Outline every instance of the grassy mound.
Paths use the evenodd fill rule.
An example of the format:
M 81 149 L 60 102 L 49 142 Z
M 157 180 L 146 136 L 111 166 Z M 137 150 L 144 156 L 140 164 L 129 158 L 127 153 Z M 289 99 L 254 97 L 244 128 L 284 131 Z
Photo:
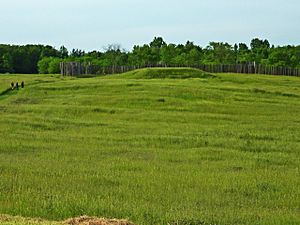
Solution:
M 60 222 L 48 221 L 36 218 L 32 218 L 14 217 L 6 215 L 0 215 L 0 225 L 133 225 L 133 224 L 125 220 L 109 219 L 100 218 L 84 216 L 76 218 L 72 218 L 65 221 Z
M 216 74 L 217 79 L 129 79 L 121 74 L 84 79 L 47 75 L 0 75 L 0 93 L 10 87 L 11 81 L 25 81 L 25 88 L 8 92 L 0 97 L 0 213 L 50 219 L 55 222 L 23 219 L 1 220 L 0 225 L 23 224 L 61 224 L 60 220 L 84 214 L 109 218 L 126 218 L 138 225 L 170 224 L 174 225 L 209 224 L 258 224 L 262 225 L 299 224 L 300 181 L 299 176 L 300 154 L 300 86 L 299 77 L 290 77 L 247 74 Z
M 198 69 L 190 68 L 143 68 L 145 69 L 140 69 L 128 72 L 122 75 L 123 76 L 121 77 L 126 76 L 126 78 L 130 78 L 139 79 L 139 78 L 144 79 L 151 79 L 160 78 L 158 79 L 167 78 L 177 78 L 181 79 L 194 78 L 214 78 L 215 76 L 213 75 Z

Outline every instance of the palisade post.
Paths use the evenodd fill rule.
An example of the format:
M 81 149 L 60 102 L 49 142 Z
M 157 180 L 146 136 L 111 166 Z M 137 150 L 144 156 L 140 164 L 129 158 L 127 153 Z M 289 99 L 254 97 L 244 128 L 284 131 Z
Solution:
M 214 73 L 231 73 L 254 74 L 282 75 L 289 76 L 300 76 L 299 68 L 278 67 L 251 63 L 244 63 L 242 64 L 204 64 L 190 65 L 189 67 L 197 68 L 207 72 Z M 118 66 L 114 65 L 110 66 L 99 66 L 93 65 L 89 62 L 84 64 L 80 62 L 60 62 L 60 71 L 61 75 L 66 76 L 76 76 L 92 74 L 108 74 L 123 73 L 134 70 L 142 68 L 146 68 L 153 67 L 153 65 L 137 66 Z M 168 67 L 171 65 L 166 65 L 164 66 Z M 189 66 L 181 66 L 179 67 L 187 67 Z M 161 66 L 160 64 L 156 67 Z

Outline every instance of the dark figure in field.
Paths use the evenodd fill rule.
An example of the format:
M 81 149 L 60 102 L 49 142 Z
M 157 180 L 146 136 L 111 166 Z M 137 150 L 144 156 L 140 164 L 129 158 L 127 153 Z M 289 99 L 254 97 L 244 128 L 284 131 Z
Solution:
M 22 81 L 21 86 L 21 88 L 24 88 L 24 81 Z
M 16 89 L 19 89 L 19 85 L 17 81 L 16 84 Z
M 11 82 L 11 88 L 14 89 L 14 82 Z

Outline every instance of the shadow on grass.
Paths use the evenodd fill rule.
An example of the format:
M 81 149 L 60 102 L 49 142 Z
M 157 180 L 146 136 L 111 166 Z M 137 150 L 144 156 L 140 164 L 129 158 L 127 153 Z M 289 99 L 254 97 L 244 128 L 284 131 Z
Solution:
M 6 95 L 7 94 L 13 90 L 10 88 L 9 88 L 0 93 L 0 96 Z
M 1 92 L 0 93 L 0 100 L 2 100 L 17 93 L 17 90 L 9 88 Z

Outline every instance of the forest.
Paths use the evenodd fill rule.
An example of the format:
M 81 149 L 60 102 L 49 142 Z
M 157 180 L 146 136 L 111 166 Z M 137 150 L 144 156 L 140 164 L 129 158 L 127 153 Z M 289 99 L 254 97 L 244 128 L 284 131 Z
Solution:
M 14 45 L 0 44 L 0 73 L 37 74 L 35 73 L 46 74 L 54 74 L 60 72 L 60 62 L 67 61 L 78 61 L 104 67 L 109 66 L 138 66 L 142 67 L 147 66 L 187 66 L 224 64 L 222 65 L 254 63 L 264 65 L 280 67 L 300 68 L 300 45 L 296 46 L 291 45 L 281 46 L 277 46 L 271 45 L 269 41 L 257 38 L 252 39 L 249 46 L 244 43 L 240 43 L 232 45 L 225 42 L 211 42 L 205 47 L 199 46 L 188 40 L 185 44 L 178 44 L 166 43 L 162 37 L 155 37 L 149 44 L 139 45 L 135 45 L 131 51 L 123 50 L 120 45 L 116 44 L 109 45 L 101 51 L 94 51 L 88 52 L 78 49 L 73 49 L 69 51 L 64 45 L 57 49 L 48 45 Z

